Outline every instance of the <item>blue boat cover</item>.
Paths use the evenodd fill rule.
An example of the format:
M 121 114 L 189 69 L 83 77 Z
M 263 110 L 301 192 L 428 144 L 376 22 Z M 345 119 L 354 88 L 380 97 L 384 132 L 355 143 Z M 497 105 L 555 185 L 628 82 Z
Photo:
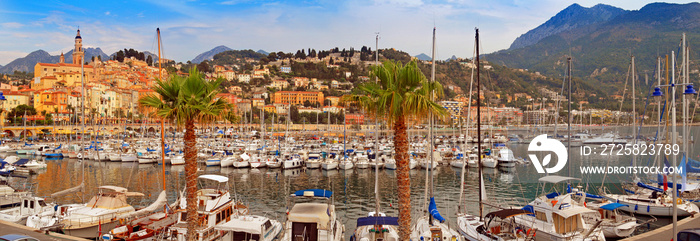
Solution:
M 18 165 L 17 166 L 25 164 L 29 162 L 29 159 L 21 159 L 16 162 L 12 164 L 14 165 Z
M 552 193 L 546 195 L 547 198 L 549 199 L 559 196 L 560 194 L 556 192 L 552 192 Z
M 377 217 L 375 216 L 371 216 L 369 217 L 361 217 L 357 219 L 357 227 L 363 226 L 384 225 L 389 225 L 398 226 L 398 217 L 389 217 L 381 216 Z
M 651 186 L 648 185 L 640 182 L 639 183 L 638 181 L 637 186 L 649 189 L 654 191 L 661 192 L 665 192 L 662 189 Z
M 611 211 L 624 206 L 629 206 L 625 204 L 615 203 L 610 203 L 605 205 L 604 205 L 600 207 L 602 209 Z
M 532 214 L 526 214 L 530 216 L 535 216 L 534 214 L 534 210 L 533 206 L 529 205 L 527 205 L 525 206 L 521 209 L 529 212 Z
M 588 193 L 585 193 L 585 195 L 587 198 L 598 199 L 603 199 L 603 197 L 601 196 Z M 583 196 L 583 194 L 581 193 L 576 193 L 575 195 L 579 196 Z M 568 190 L 569 194 L 571 191 L 572 190 Z
M 53 150 L 57 150 L 62 148 L 62 144 L 61 144 L 56 148 Z
M 304 193 L 307 192 L 313 192 L 314 197 L 321 197 L 330 198 L 332 195 L 332 191 L 330 191 L 322 189 L 307 189 L 305 190 L 299 190 L 294 193 L 295 196 L 304 196 Z
M 442 217 L 437 209 L 434 197 L 431 197 L 430 199 L 429 210 L 430 214 L 436 219 L 442 223 L 446 220 Z

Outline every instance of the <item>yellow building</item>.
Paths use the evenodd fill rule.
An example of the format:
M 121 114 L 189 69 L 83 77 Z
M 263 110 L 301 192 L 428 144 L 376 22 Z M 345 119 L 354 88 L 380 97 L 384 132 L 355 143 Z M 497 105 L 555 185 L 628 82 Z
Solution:
M 38 113 L 42 113 L 44 110 L 47 113 L 54 113 L 55 110 L 58 110 L 58 112 L 62 113 L 67 111 L 68 95 L 66 91 L 61 90 L 45 89 L 47 90 L 36 91 L 34 94 L 34 107 Z
M 4 92 L 3 94 L 6 98 L 6 101 L 2 101 L 2 109 L 6 111 L 10 111 L 16 107 L 20 105 L 30 105 L 29 101 L 30 99 L 31 98 L 27 95 L 16 91 L 12 91 L 8 92 Z
M 264 107 L 264 111 L 266 112 L 273 113 L 277 113 L 277 108 L 273 105 L 265 105 Z

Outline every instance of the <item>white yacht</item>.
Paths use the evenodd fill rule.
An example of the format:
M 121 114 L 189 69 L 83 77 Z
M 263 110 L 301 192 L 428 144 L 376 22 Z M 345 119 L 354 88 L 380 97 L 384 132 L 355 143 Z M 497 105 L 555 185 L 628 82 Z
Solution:
M 200 228 L 196 230 L 195 238 L 200 241 L 218 240 L 223 236 L 222 232 L 217 232 L 214 227 L 229 221 L 236 215 L 247 214 L 247 207 L 235 203 L 229 192 L 228 182 L 229 178 L 218 175 L 202 175 L 197 178 L 201 188 L 196 192 L 198 206 L 197 211 Z M 182 241 L 186 240 L 187 232 L 187 201 L 180 202 L 177 223 L 170 228 L 177 241 Z M 185 195 L 183 192 L 181 200 L 185 200 Z
M 516 159 L 513 154 L 513 151 L 508 148 L 503 148 L 498 150 L 498 156 L 497 158 L 498 162 L 498 166 L 509 168 L 510 167 L 515 167 L 516 161 Z
M 250 240 L 263 241 L 269 241 L 276 240 L 282 230 L 282 226 L 280 222 L 266 217 L 253 215 L 246 215 L 244 216 L 233 216 L 230 221 L 216 225 L 214 229 L 224 234 L 217 240 L 228 241 Z
M 534 214 L 527 215 L 514 216 L 514 222 L 525 230 L 536 230 L 536 239 L 559 241 L 580 240 L 605 240 L 602 230 L 599 226 L 589 224 L 584 221 L 583 216 L 590 213 L 597 212 L 587 208 L 572 199 L 573 193 L 559 194 L 557 191 L 538 197 L 522 209 Z M 550 183 L 555 184 L 566 181 L 579 179 L 575 178 L 550 175 L 539 179 L 543 184 Z
M 286 221 L 284 227 L 284 233 L 282 241 L 294 241 L 298 240 L 311 241 L 339 241 L 344 240 L 344 226 L 337 217 L 331 191 L 318 189 L 297 190 L 291 197 L 295 199 L 320 199 L 326 203 L 312 202 L 302 202 L 294 204 L 288 212 Z
M 669 217 L 673 215 L 673 200 L 670 194 L 666 194 L 662 189 L 650 186 L 643 183 L 636 181 L 636 186 L 627 188 L 625 189 L 632 191 L 628 194 L 604 194 L 603 197 L 609 201 L 626 205 L 618 208 L 624 211 L 637 214 Z M 677 199 L 677 215 L 680 217 L 690 216 L 700 213 L 698 206 L 687 200 Z M 650 193 L 644 189 L 648 189 L 652 192 Z
M 39 197 L 24 196 L 21 201 L 20 206 L 0 211 L 0 220 L 3 221 L 16 223 L 20 224 L 25 225 L 28 217 L 32 215 L 52 210 L 53 207 L 46 204 L 44 199 Z
M 130 216 L 136 210 L 126 202 L 127 197 L 140 196 L 144 196 L 143 194 L 134 192 L 127 192 L 126 188 L 114 186 L 99 186 L 97 194 L 88 203 L 84 204 L 62 205 L 48 211 L 28 217 L 27 222 L 27 226 L 38 229 L 57 225 L 65 234 L 83 238 L 93 238 L 98 237 L 100 230 L 110 230 L 116 227 L 119 223 L 119 219 Z
M 282 167 L 284 169 L 288 169 L 299 168 L 303 166 L 303 161 L 300 155 L 298 154 L 294 154 L 291 156 L 285 155 L 284 162 L 283 160 Z

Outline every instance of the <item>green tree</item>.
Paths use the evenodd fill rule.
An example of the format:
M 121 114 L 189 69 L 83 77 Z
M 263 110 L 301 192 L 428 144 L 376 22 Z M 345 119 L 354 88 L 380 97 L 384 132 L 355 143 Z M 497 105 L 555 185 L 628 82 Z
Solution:
M 25 112 L 27 116 L 35 115 L 38 113 L 37 112 L 34 108 L 34 107 L 27 105 L 18 105 L 9 112 L 6 116 L 6 118 L 14 123 L 15 123 L 22 120 L 21 117 L 23 119 Z
M 206 73 L 211 72 L 210 67 L 207 61 L 201 61 L 197 66 L 198 69 L 202 72 Z
M 202 124 L 211 122 L 223 114 L 231 105 L 224 99 L 215 96 L 220 92 L 219 85 L 224 80 L 220 78 L 214 81 L 206 81 L 201 73 L 194 67 L 187 78 L 175 75 L 166 81 L 158 80 L 153 88 L 156 94 L 143 97 L 139 101 L 140 105 L 151 107 L 156 110 L 155 115 L 161 118 L 170 120 L 180 126 L 184 124 L 185 130 L 184 140 L 185 146 L 185 160 L 187 215 L 187 240 L 196 240 L 195 231 L 198 225 L 197 203 L 196 196 L 197 189 L 196 185 L 197 177 L 197 154 L 195 130 L 195 122 Z
M 305 100 L 303 104 L 305 108 L 306 107 L 311 107 L 312 105 L 312 104 L 309 100 Z
M 372 67 L 371 75 L 378 78 L 379 82 L 366 82 L 359 87 L 366 95 L 352 95 L 344 96 L 343 100 L 359 104 L 367 113 L 384 119 L 391 123 L 394 134 L 395 149 L 397 164 L 397 185 L 399 192 L 399 226 L 400 240 L 409 240 L 411 218 L 410 185 L 407 128 L 406 120 L 416 120 L 425 119 L 431 113 L 439 117 L 447 115 L 447 111 L 431 99 L 430 93 L 434 93 L 436 98 L 441 97 L 443 93 L 443 87 L 437 82 L 429 82 L 417 66 L 415 60 L 409 62 L 404 66 L 400 62 L 386 61 L 381 65 Z

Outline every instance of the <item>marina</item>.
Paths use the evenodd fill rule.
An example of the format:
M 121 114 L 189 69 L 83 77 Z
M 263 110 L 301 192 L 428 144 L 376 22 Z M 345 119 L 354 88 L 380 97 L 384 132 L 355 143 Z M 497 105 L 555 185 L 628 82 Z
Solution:
M 293 190 L 314 189 L 324 189 L 332 192 L 338 219 L 345 227 L 345 239 L 349 240 L 352 233 L 346 230 L 355 230 L 356 220 L 374 211 L 374 180 L 377 173 L 382 212 L 389 216 L 398 216 L 397 204 L 396 170 L 382 168 L 377 172 L 373 168 L 325 169 L 302 166 L 288 169 L 269 167 L 264 168 L 207 166 L 205 158 L 200 158 L 198 175 L 220 175 L 228 178 L 230 196 L 247 207 L 250 213 L 281 222 L 285 220 L 289 195 Z M 128 197 L 127 201 L 137 209 L 147 207 L 157 199 L 162 189 L 162 167 L 159 163 L 141 164 L 137 162 L 80 160 L 68 158 L 51 158 L 38 156 L 3 153 L 5 159 L 31 159 L 45 162 L 47 166 L 29 175 L 9 175 L 8 184 L 18 190 L 26 190 L 39 197 L 46 197 L 48 202 L 59 204 L 84 203 L 97 191 L 97 187 L 111 185 L 120 186 L 132 192 L 144 193 L 143 196 Z M 540 193 L 536 170 L 531 164 L 521 163 L 512 167 L 483 169 L 485 190 L 491 204 L 506 208 L 521 208 Z M 444 159 L 434 170 L 434 190 L 435 202 L 449 226 L 457 225 L 457 208 L 459 201 L 461 169 L 452 166 Z M 601 186 L 601 181 L 605 180 L 604 186 L 613 193 L 622 193 L 621 184 L 627 183 L 625 175 L 607 176 L 600 174 L 576 175 L 580 172 L 572 172 L 573 176 L 580 179 L 580 186 L 585 186 L 586 192 L 595 193 Z M 174 203 L 185 186 L 185 166 L 169 164 L 165 166 L 167 202 Z M 568 165 L 574 168 L 587 165 L 599 165 L 629 163 L 631 158 L 624 156 L 582 156 L 579 151 L 580 147 L 572 147 Z M 477 169 L 467 167 L 464 174 L 465 186 L 464 192 L 466 212 L 478 213 L 478 190 L 479 182 Z M 422 210 L 426 169 L 411 169 L 413 217 L 419 217 L 427 211 Z M 635 235 L 664 226 L 671 222 L 669 217 L 656 217 L 656 221 L 636 228 Z M 512 150 L 514 158 L 527 155 L 528 144 L 504 143 Z M 51 194 L 80 185 L 84 174 L 84 185 L 83 190 L 51 199 Z M 322 137 L 317 140 L 310 134 L 307 141 L 297 140 L 298 143 L 332 143 L 333 139 L 326 140 Z M 347 143 L 370 142 L 362 137 L 352 137 Z M 645 215 L 634 215 L 641 224 L 653 217 Z M 233 143 L 237 140 L 221 137 L 219 143 Z M 692 134 L 700 134 L 700 128 L 692 127 Z M 613 128 L 623 134 L 630 128 Z M 472 146 L 471 142 L 459 145 Z M 486 210 L 497 210 L 488 206 Z M 210 142 L 207 146 L 218 142 Z

